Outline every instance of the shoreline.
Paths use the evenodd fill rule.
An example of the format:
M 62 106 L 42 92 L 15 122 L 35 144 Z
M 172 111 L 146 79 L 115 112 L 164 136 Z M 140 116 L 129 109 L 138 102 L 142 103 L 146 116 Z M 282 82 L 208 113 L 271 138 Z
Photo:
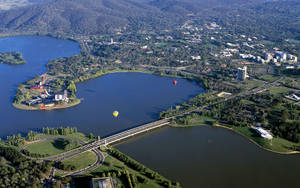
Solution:
M 73 103 L 65 105 L 60 105 L 52 107 L 49 107 L 45 109 L 41 109 L 38 107 L 33 107 L 22 104 L 20 104 L 12 103 L 12 105 L 16 108 L 21 110 L 34 111 L 49 111 L 53 110 L 64 109 L 76 106 L 80 104 L 82 100 L 78 99 Z
M 100 75 L 96 75 L 92 76 L 80 81 L 76 80 L 74 82 L 76 85 L 80 83 L 94 79 L 101 78 L 99 77 L 105 76 L 110 74 L 121 73 L 139 73 L 150 74 L 155 76 L 164 77 L 168 77 L 172 78 L 175 76 L 167 75 L 156 75 L 154 71 L 143 70 L 139 69 L 133 70 L 125 70 L 118 69 L 110 71 L 109 71 Z M 69 108 L 80 104 L 81 103 L 81 99 L 76 98 L 76 102 L 75 102 L 71 104 L 61 106 L 49 107 L 46 109 L 41 109 L 38 107 L 33 107 L 23 104 L 17 104 L 13 102 L 12 103 L 13 106 L 18 109 L 25 110 L 33 111 L 44 110 L 50 110 L 48 111 L 55 110 Z M 186 79 L 186 78 L 178 76 L 174 78 L 179 78 Z M 47 74 L 49 72 L 47 72 L 43 74 Z
M 282 152 L 276 151 L 266 148 L 259 144 L 257 142 L 241 133 L 229 127 L 227 127 L 223 125 L 215 124 L 217 125 L 211 127 L 218 127 L 226 129 L 236 133 L 242 136 L 247 139 L 254 144 L 260 148 L 267 151 L 279 154 L 287 155 L 296 154 L 300 154 L 300 152 L 298 151 Z
M 259 148 L 264 150 L 267 151 L 274 153 L 283 155 L 287 155 L 300 154 L 300 151 L 281 152 L 272 150 L 264 147 L 263 146 L 259 144 L 251 138 L 247 136 L 246 136 L 238 131 L 226 126 L 218 124 L 214 125 L 189 125 L 185 126 L 177 125 L 170 125 L 170 127 L 177 128 L 184 128 L 195 127 L 204 126 L 217 127 L 226 129 L 231 131 L 247 139 L 252 143 L 259 147 Z

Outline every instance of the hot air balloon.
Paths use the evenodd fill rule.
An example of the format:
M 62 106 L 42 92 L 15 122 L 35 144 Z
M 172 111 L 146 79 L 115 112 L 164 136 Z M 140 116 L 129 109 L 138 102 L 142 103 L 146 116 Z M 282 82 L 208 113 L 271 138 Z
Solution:
M 119 113 L 118 111 L 114 111 L 113 114 L 114 117 L 116 117 L 120 114 Z
M 173 84 L 176 85 L 177 85 L 177 80 L 173 80 Z

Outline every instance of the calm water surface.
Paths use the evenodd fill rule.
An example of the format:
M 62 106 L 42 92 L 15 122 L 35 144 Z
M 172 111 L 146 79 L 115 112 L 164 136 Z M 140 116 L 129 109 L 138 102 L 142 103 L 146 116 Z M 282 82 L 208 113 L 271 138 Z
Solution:
M 271 187 L 282 188 L 299 187 L 299 183 L 298 179 L 300 172 L 300 155 L 281 155 L 272 153 L 261 149 L 243 137 L 226 129 L 201 126 L 203 127 L 183 128 L 164 128 L 143 136 L 129 140 L 124 143 L 117 145 L 116 148 L 125 153 L 149 167 L 159 172 L 166 177 L 181 182 L 184 188 L 199 188 L 203 187 L 208 188 L 230 187 L 231 188 L 262 188 Z
M 0 52 L 17 51 L 21 52 L 28 63 L 24 65 L 16 66 L 0 65 L 0 136 L 36 129 L 45 126 L 77 126 L 80 131 L 87 133 L 92 132 L 97 135 L 104 136 L 131 127 L 156 120 L 160 111 L 167 109 L 169 106 L 184 102 L 189 98 L 203 92 L 202 88 L 195 83 L 182 79 L 178 79 L 178 85 L 174 86 L 171 78 L 138 73 L 117 73 L 108 75 L 82 83 L 78 84 L 78 97 L 83 99 L 82 103 L 76 107 L 47 112 L 48 111 L 26 111 L 15 109 L 11 104 L 14 95 L 18 84 L 31 78 L 36 74 L 41 74 L 46 72 L 45 64 L 52 59 L 69 56 L 79 53 L 80 49 L 77 43 L 65 40 L 59 40 L 47 37 L 25 36 L 20 37 L 0 38 Z M 166 128 L 160 129 L 148 134 L 130 140 L 117 146 L 117 148 L 167 177 L 181 182 L 183 186 L 189 188 L 210 187 L 299 187 L 298 178 L 300 171 L 300 156 L 296 155 L 289 156 L 270 153 L 260 149 L 242 137 L 224 129 L 205 127 L 195 127 L 186 129 Z M 119 118 L 113 118 L 112 113 L 115 109 L 120 112 Z
M 25 37 L 13 37 L 0 39 L 0 52 L 15 51 L 21 52 L 28 63 L 24 65 L 16 66 L 0 65 L 0 116 L 0 136 L 20 132 L 25 132 L 29 129 L 33 129 L 40 128 L 44 126 L 74 126 L 78 127 L 80 131 L 87 133 L 92 132 L 97 135 L 104 136 L 125 129 L 156 120 L 158 118 L 159 112 L 168 108 L 172 105 L 184 102 L 189 98 L 203 92 L 203 89 L 195 83 L 180 78 L 176 87 L 172 83 L 173 78 L 164 77 L 160 77 L 148 74 L 136 73 L 117 73 L 108 75 L 82 83 L 78 84 L 78 97 L 84 99 L 80 105 L 71 108 L 52 111 L 25 111 L 14 108 L 11 104 L 14 95 L 18 84 L 31 78 L 36 74 L 41 74 L 46 71 L 45 66 L 48 60 L 73 55 L 80 52 L 78 44 L 74 42 L 66 40 L 59 40 L 47 37 L 39 37 L 27 36 Z M 117 109 L 120 113 L 119 118 L 113 118 L 112 112 Z

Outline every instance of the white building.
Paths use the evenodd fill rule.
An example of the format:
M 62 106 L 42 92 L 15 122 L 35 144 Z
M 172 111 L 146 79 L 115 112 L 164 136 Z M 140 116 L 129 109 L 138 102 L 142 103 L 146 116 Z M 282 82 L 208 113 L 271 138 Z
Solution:
M 266 62 L 270 62 L 273 58 L 273 55 L 270 53 L 266 53 L 265 56 L 265 60 Z
M 54 100 L 57 102 L 62 101 L 67 102 L 68 101 L 68 97 L 67 90 L 65 90 L 64 93 L 59 94 L 55 94 Z
M 267 131 L 260 127 L 252 127 L 252 129 L 253 129 L 262 137 L 270 140 L 271 139 L 274 137 Z
M 249 77 L 247 73 L 247 66 L 242 67 L 244 68 L 238 68 L 237 73 L 237 79 L 242 80 L 246 80 L 247 78 L 248 77 Z
M 281 62 L 282 61 L 286 61 L 287 59 L 287 54 L 281 51 L 276 51 L 275 54 L 275 56 L 279 58 Z
M 191 56 L 191 59 L 194 60 L 201 60 L 201 56 Z
M 293 62 L 297 63 L 298 60 L 296 56 L 289 54 L 287 55 L 287 59 Z

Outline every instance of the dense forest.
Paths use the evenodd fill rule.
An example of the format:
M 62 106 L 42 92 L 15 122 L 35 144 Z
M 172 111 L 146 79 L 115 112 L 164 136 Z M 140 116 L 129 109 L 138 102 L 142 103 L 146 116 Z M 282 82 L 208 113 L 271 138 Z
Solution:
M 18 151 L 10 147 L 0 145 L 0 187 L 4 188 L 11 187 L 42 187 L 42 182 L 45 178 L 45 173 L 49 173 L 51 165 L 50 162 L 44 162 L 38 163 L 25 157 Z

